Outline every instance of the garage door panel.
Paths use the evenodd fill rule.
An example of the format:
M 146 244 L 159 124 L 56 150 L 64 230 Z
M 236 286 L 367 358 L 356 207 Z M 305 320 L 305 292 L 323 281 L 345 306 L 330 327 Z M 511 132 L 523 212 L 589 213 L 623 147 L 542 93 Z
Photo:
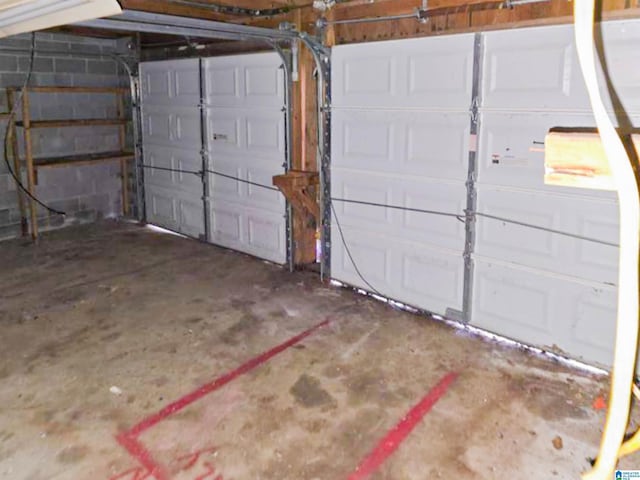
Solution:
M 471 89 L 473 65 L 473 35 L 458 35 L 432 38 L 427 42 L 423 39 L 379 42 L 373 47 L 369 44 L 346 45 L 335 49 L 332 54 L 333 75 L 333 107 L 358 107 L 395 109 L 402 108 L 415 108 L 432 109 L 445 108 L 468 109 Z
M 483 91 L 483 106 L 488 109 L 523 110 L 558 110 L 592 112 L 578 61 L 572 25 L 560 25 L 485 33 L 485 79 Z M 640 52 L 636 47 L 640 38 L 640 23 L 636 19 L 627 21 L 603 22 L 602 30 L 607 69 L 616 92 L 621 101 L 619 105 L 612 99 L 606 86 L 606 78 L 599 67 L 599 80 L 606 107 L 609 111 L 620 110 L 621 105 L 628 114 L 640 113 Z
M 147 185 L 145 189 L 147 208 L 147 218 L 148 222 L 154 224 L 197 238 L 204 234 L 204 207 L 200 196 L 195 196 L 190 193 L 178 193 L 175 189 L 152 185 Z
M 212 209 L 212 229 L 213 241 L 218 244 L 232 248 L 240 248 L 242 245 L 243 230 L 242 225 L 242 216 L 241 212 L 233 208 L 228 208 L 220 202 L 215 202 L 215 206 Z
M 156 62 L 146 62 L 141 64 L 141 84 L 142 100 L 144 105 L 187 106 L 197 106 L 200 102 L 199 63 L 197 59 L 185 59 Z
M 236 157 L 243 156 L 242 161 L 246 163 L 263 162 L 269 164 L 276 170 L 281 171 L 285 152 L 284 140 L 285 136 L 285 118 L 283 113 L 279 110 L 270 111 L 245 109 L 215 109 L 209 108 L 208 113 L 210 131 L 208 136 L 209 148 L 213 155 L 214 160 L 218 158 Z
M 286 259 L 285 219 L 283 214 L 248 208 L 246 205 L 233 204 L 214 199 L 212 206 L 212 241 L 219 245 L 251 254 L 278 263 L 284 263 Z
M 246 108 L 282 108 L 284 104 L 284 73 L 281 67 L 282 61 L 278 53 L 262 53 L 238 56 L 218 57 L 204 60 L 204 65 L 207 82 L 207 105 L 221 107 Z
M 561 109 L 590 111 L 590 104 L 581 74 L 574 45 L 573 27 L 568 25 L 553 26 L 491 32 L 484 34 L 485 48 L 484 69 L 483 104 L 484 108 L 513 110 L 524 109 Z
M 202 184 L 201 177 L 197 174 L 202 168 L 202 157 L 194 152 L 150 145 L 144 151 L 145 166 L 156 168 L 147 168 L 145 172 L 145 181 L 150 185 L 161 186 L 165 188 L 174 188 L 188 192 L 198 193 L 202 194 Z
M 435 313 L 447 314 L 448 309 L 462 310 L 461 300 L 463 293 L 464 271 L 463 261 L 459 255 L 446 254 L 428 249 L 414 249 L 410 247 L 401 251 L 402 279 L 401 284 L 402 290 L 398 292 L 398 298 L 412 305 L 419 305 L 427 300 L 429 304 L 434 305 Z
M 616 247 L 488 218 L 479 217 L 477 221 L 477 237 L 476 254 L 561 274 L 565 274 L 598 282 L 614 284 L 617 280 L 618 247 Z M 615 203 L 593 199 L 550 195 L 540 195 L 535 192 L 511 191 L 486 187 L 480 189 L 478 197 L 479 212 L 533 225 L 616 244 L 618 243 L 618 208 Z
M 475 268 L 474 295 L 475 310 L 472 324 L 504 336 L 543 348 L 558 346 L 566 351 L 587 361 L 611 364 L 611 348 L 614 338 L 616 312 L 615 307 L 615 288 L 578 282 L 539 272 L 478 261 Z
M 256 255 L 278 263 L 285 263 L 285 257 L 280 253 L 285 251 L 285 222 L 283 214 L 273 213 L 266 213 L 262 210 L 257 211 L 249 211 L 247 215 L 247 231 L 248 235 L 247 242 L 251 249 Z
M 193 109 L 175 110 L 173 114 L 174 128 L 173 143 L 178 145 L 182 148 L 189 149 L 195 149 L 200 150 L 200 146 L 202 142 L 201 125 L 201 117 L 199 112 Z
M 357 268 L 380 294 L 443 315 L 450 308 L 461 310 L 464 280 L 465 226 L 457 217 L 405 210 L 401 208 L 437 211 L 463 216 L 466 208 L 470 134 L 470 115 L 473 75 L 474 35 L 458 35 L 335 47 L 332 51 L 332 194 L 337 217 L 345 232 L 347 246 L 343 245 L 334 218 L 332 232 L 332 276 L 344 282 L 372 290 L 357 274 Z M 374 203 L 379 205 L 350 204 L 348 200 Z M 354 266 L 346 249 L 353 254 Z
M 342 230 L 354 261 L 362 275 L 376 290 L 397 300 L 418 307 L 426 308 L 435 313 L 445 314 L 448 308 L 459 310 L 461 306 L 464 272 L 462 257 L 454 252 L 440 249 L 387 237 L 376 232 L 365 232 L 360 228 L 347 227 L 343 226 Z M 369 290 L 372 290 L 359 276 L 351 260 L 344 249 L 333 249 L 332 276 L 340 281 Z M 340 232 L 334 227 L 332 236 L 340 241 Z
M 341 224 L 379 232 L 397 238 L 407 238 L 456 250 L 464 248 L 465 231 L 463 223 L 450 216 L 442 216 L 413 211 L 405 211 L 373 205 L 344 202 L 339 200 L 349 200 L 440 212 L 447 212 L 463 215 L 466 204 L 466 187 L 462 184 L 445 184 L 435 181 L 410 179 L 406 177 L 397 177 L 368 175 L 352 170 L 346 171 L 334 172 L 333 189 L 335 200 L 334 205 Z
M 640 50 L 637 46 L 640 42 L 640 23 L 637 19 L 628 21 L 606 22 L 602 23 L 603 50 L 608 72 L 615 91 L 620 100 L 619 104 L 611 98 L 610 91 L 605 88 L 601 89 L 607 108 L 611 110 L 623 110 L 628 114 L 640 114 Z M 605 85 L 604 76 L 601 74 L 601 85 Z
M 285 117 L 281 112 L 275 111 L 273 112 L 255 112 L 246 115 L 246 144 L 248 153 L 255 156 L 257 159 L 268 158 L 270 159 L 275 158 L 283 160 L 285 147 L 284 142 Z
M 282 61 L 276 53 L 267 53 L 205 59 L 206 95 L 206 112 L 208 128 L 207 141 L 210 170 L 239 179 L 229 178 L 213 173 L 208 177 L 212 190 L 210 201 L 212 231 L 212 242 L 279 263 L 286 261 L 286 200 L 281 193 L 272 189 L 272 176 L 284 173 L 286 157 L 284 99 L 284 73 L 281 67 Z
M 468 169 L 468 150 L 470 131 L 469 114 L 436 113 L 428 112 L 421 113 L 396 111 L 388 112 L 357 110 L 336 110 L 333 115 L 334 131 L 339 134 L 334 143 L 332 166 L 383 172 L 402 173 L 462 181 L 466 180 Z
M 201 143 L 200 114 L 196 108 L 155 106 L 148 105 L 143 108 L 142 116 L 143 124 L 143 135 L 145 144 L 156 145 L 163 145 L 172 147 L 199 151 Z
M 214 202 L 219 200 L 225 202 L 241 204 L 254 209 L 283 214 L 286 204 L 285 198 L 280 192 L 263 188 L 218 175 L 211 174 L 209 180 L 212 187 L 212 198 Z M 243 168 L 236 167 L 233 163 L 221 162 L 216 168 L 216 171 L 244 180 L 253 182 L 263 185 L 267 185 L 271 182 L 272 174 L 267 171 L 261 171 L 255 167 L 249 171 Z

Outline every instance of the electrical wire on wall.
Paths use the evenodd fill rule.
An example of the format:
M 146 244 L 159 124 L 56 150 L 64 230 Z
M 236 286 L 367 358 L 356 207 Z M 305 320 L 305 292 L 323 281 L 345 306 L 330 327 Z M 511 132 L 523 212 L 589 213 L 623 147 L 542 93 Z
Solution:
M 64 216 L 65 212 L 58 210 L 47 205 L 31 193 L 24 185 L 20 177 L 19 172 L 15 172 L 9 161 L 9 143 L 11 127 L 17 113 L 17 106 L 21 104 L 24 92 L 30 82 L 33 73 L 35 58 L 35 45 L 36 35 L 34 31 L 31 36 L 31 43 L 29 57 L 29 67 L 22 87 L 19 92 L 18 97 L 14 102 L 11 110 L 8 116 L 4 135 L 3 146 L 4 160 L 7 168 L 17 187 L 31 199 L 51 213 Z M 18 156 L 18 152 L 14 150 L 13 155 Z

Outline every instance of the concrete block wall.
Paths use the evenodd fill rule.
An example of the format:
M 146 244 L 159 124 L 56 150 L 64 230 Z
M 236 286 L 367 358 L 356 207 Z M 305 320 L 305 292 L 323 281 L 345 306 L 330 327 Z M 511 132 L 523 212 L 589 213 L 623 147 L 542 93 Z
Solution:
M 42 231 L 67 225 L 93 221 L 99 218 L 120 216 L 122 212 L 121 174 L 118 161 L 91 165 L 39 169 L 37 178 L 36 196 L 51 207 L 65 211 L 66 217 L 52 215 L 41 206 L 38 210 L 39 224 Z M 123 68 L 109 54 L 126 52 L 128 40 L 99 39 L 61 34 L 36 33 L 36 52 L 62 52 L 49 55 L 36 55 L 30 86 L 129 86 L 129 80 Z M 32 130 L 34 157 L 48 157 L 120 150 L 118 126 L 74 127 Z M 115 94 L 31 93 L 30 98 L 32 120 L 111 118 L 118 116 Z M 0 40 L 0 112 L 8 111 L 4 88 L 23 86 L 29 65 L 29 52 L 11 52 L 2 48 L 30 49 L 32 35 L 26 34 Z M 0 240 L 20 236 L 20 214 L 15 184 L 4 161 L 4 148 L 0 148 Z M 6 121 L 3 117 L 0 121 L 0 145 L 3 145 Z M 21 129 L 18 128 L 20 157 L 24 158 L 24 144 Z M 22 182 L 26 185 L 25 171 Z M 16 118 L 22 119 L 20 110 Z M 130 190 L 135 183 L 130 180 Z M 132 191 L 129 198 L 136 198 Z

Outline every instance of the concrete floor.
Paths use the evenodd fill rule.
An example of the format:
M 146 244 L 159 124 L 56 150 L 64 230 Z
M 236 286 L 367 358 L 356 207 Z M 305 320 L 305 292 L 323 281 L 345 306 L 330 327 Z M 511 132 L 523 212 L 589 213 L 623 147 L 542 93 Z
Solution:
M 193 480 L 347 480 L 382 438 L 450 371 L 460 375 L 406 438 L 369 478 L 378 480 L 539 478 L 577 479 L 597 450 L 604 412 L 592 410 L 593 399 L 607 388 L 606 379 L 591 377 L 528 354 L 474 338 L 435 321 L 399 311 L 346 290 L 323 287 L 314 273 L 289 273 L 277 267 L 243 255 L 128 224 L 107 223 L 49 233 L 36 248 L 18 240 L 0 245 L 0 479 L 151 480 L 137 460 L 153 457 L 165 478 Z M 173 402 L 327 318 L 332 321 L 269 360 L 188 404 L 138 433 L 137 459 L 115 437 Z M 640 468 L 639 454 L 625 460 L 621 466 Z

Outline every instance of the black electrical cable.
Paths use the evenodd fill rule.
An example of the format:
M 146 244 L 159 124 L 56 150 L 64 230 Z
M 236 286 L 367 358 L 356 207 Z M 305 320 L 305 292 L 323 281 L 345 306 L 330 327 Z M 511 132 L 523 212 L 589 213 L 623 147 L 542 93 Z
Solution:
M 333 201 L 338 202 L 392 209 L 425 214 L 455 218 L 462 223 L 466 223 L 466 219 L 480 217 L 494 220 L 560 235 L 601 244 L 614 247 L 619 247 L 615 243 L 550 228 L 532 224 L 504 217 L 487 214 L 480 212 L 471 212 L 459 214 L 448 212 L 385 204 L 373 202 L 332 197 L 330 200 L 333 209 Z M 208 172 L 241 182 L 274 191 L 278 191 L 277 188 L 258 183 L 245 180 L 236 177 L 211 170 L 207 170 Z
M 142 168 L 163 171 L 180 173 L 193 174 L 197 176 L 202 176 L 202 171 L 195 171 L 180 169 L 175 169 L 171 168 L 154 166 L 150 165 L 142 164 Z
M 242 179 L 238 177 L 226 174 L 213 170 L 206 170 L 206 172 L 211 173 L 215 175 L 230 179 L 235 180 L 239 182 L 244 183 L 263 188 L 268 190 L 275 191 L 280 191 L 278 188 Z
M 336 225 L 338 229 L 344 248 L 357 274 L 364 283 L 370 288 L 372 292 L 382 297 L 387 297 L 379 292 L 364 276 L 361 272 L 359 268 L 352 255 L 345 238 L 333 201 L 331 201 L 330 206 L 334 217 L 336 221 Z
M 334 201 L 363 205 L 373 206 L 399 210 L 413 212 L 429 214 L 433 215 L 442 216 L 453 217 L 462 221 L 466 215 L 433 210 L 428 210 L 416 208 L 384 204 L 373 202 L 355 200 L 332 197 L 331 200 Z
M 19 94 L 18 99 L 14 102 L 8 117 L 4 135 L 4 160 L 9 171 L 19 189 L 25 193 L 30 198 L 48 211 L 55 214 L 64 216 L 66 213 L 53 208 L 45 204 L 31 193 L 23 184 L 21 180 L 13 169 L 9 161 L 9 133 L 12 123 L 17 112 L 17 107 L 21 102 L 25 90 L 28 86 L 33 72 L 35 56 L 35 32 L 32 33 L 30 54 L 28 71 L 22 89 Z M 18 152 L 13 152 L 14 157 L 18 155 Z

